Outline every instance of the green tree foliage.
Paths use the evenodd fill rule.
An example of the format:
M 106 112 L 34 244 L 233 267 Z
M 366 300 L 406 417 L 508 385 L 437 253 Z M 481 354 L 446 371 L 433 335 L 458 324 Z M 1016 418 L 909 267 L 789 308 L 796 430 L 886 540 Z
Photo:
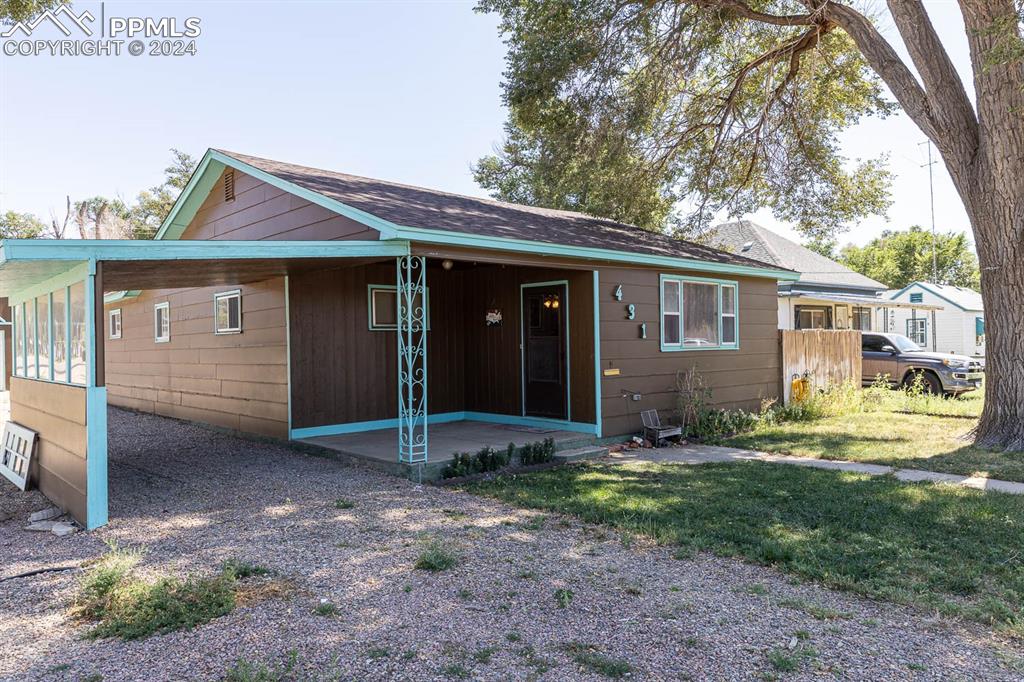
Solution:
M 139 193 L 135 205 L 130 208 L 130 218 L 135 238 L 148 239 L 153 237 L 187 183 L 197 166 L 197 161 L 190 155 L 172 147 L 171 152 L 173 158 L 169 166 L 164 169 L 165 178 L 163 183 Z
M 933 242 L 931 232 L 914 225 L 908 231 L 886 231 L 863 247 L 848 245 L 842 249 L 839 260 L 848 267 L 882 283 L 893 289 L 900 289 L 915 281 L 933 281 Z M 937 263 L 938 283 L 971 288 L 976 290 L 980 289 L 980 275 L 977 258 L 965 233 L 936 233 L 935 250 Z
M 53 9 L 65 4 L 70 4 L 69 0 L 0 0 L 0 25 L 12 25 L 17 22 L 29 20 L 49 9 Z
M 0 239 L 19 239 L 38 238 L 44 235 L 47 226 L 31 213 L 20 213 L 13 211 L 8 211 L 0 215 Z
M 810 239 L 825 240 L 851 221 L 887 210 L 889 175 L 881 159 L 851 161 L 840 154 L 836 134 L 868 115 L 888 115 L 894 106 L 884 98 L 880 82 L 846 33 L 804 25 L 780 26 L 752 21 L 739 10 L 709 10 L 703 2 L 607 2 L 603 0 L 480 0 L 478 11 L 498 13 L 509 50 L 503 90 L 510 113 L 504 145 L 473 168 L 476 180 L 497 198 L 587 212 L 656 229 L 668 225 L 691 234 L 704 229 L 723 210 L 739 215 L 770 204 L 780 219 L 794 222 Z M 770 10 L 782 5 L 798 10 L 799 2 L 769 2 Z

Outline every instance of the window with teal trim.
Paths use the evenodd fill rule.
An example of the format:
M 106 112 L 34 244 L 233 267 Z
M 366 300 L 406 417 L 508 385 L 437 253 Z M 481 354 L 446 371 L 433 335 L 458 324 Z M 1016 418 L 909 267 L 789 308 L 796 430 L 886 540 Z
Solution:
M 24 304 L 16 304 L 12 309 L 12 326 L 14 357 L 13 375 L 21 377 L 25 377 L 25 360 L 24 325 Z
M 668 275 L 661 275 L 661 347 L 663 351 L 733 349 L 738 348 L 738 286 L 736 282 Z

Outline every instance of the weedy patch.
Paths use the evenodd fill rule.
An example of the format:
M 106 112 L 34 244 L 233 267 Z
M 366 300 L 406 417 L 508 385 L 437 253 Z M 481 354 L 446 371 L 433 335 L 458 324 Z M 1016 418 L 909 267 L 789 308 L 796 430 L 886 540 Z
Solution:
M 271 571 L 267 568 L 260 565 L 243 560 L 237 559 L 229 559 L 222 564 L 222 570 L 233 574 L 237 579 L 242 580 L 253 577 L 260 577 L 270 575 Z
M 818 620 L 826 620 L 845 619 L 850 617 L 849 613 L 841 612 L 834 609 L 801 599 L 782 599 L 778 601 L 779 606 L 805 612 L 809 615 Z
M 70 610 L 71 618 L 96 624 L 85 635 L 93 639 L 115 637 L 127 640 L 141 639 L 152 635 L 193 628 L 231 612 L 239 602 L 239 597 L 249 602 L 254 598 L 240 574 L 250 578 L 266 574 L 259 567 L 241 562 L 226 562 L 218 574 L 211 576 L 189 576 L 183 579 L 171 576 L 148 580 L 137 577 L 133 572 L 144 555 L 141 549 L 123 549 L 111 542 L 109 552 L 88 564 L 79 585 L 79 590 Z
M 437 540 L 430 540 L 423 548 L 418 556 L 414 565 L 416 569 L 434 572 L 444 571 L 453 568 L 461 562 L 461 557 L 453 548 Z
M 487 647 L 483 647 L 477 650 L 472 654 L 472 658 L 478 663 L 482 664 L 486 664 L 490 662 L 494 654 L 498 651 L 498 647 L 494 646 L 489 646 Z
M 560 588 L 554 591 L 554 597 L 559 608 L 567 608 L 571 603 L 574 597 L 574 594 L 570 589 Z
M 627 661 L 610 657 L 599 652 L 598 648 L 592 645 L 576 642 L 571 642 L 562 646 L 563 651 L 577 664 L 596 673 L 612 679 L 619 679 L 632 673 L 632 666 Z
M 366 651 L 366 657 L 370 660 L 378 660 L 390 657 L 390 650 L 385 647 L 372 647 Z
M 343 498 L 339 498 L 334 501 L 334 508 L 341 510 L 346 510 L 354 508 L 355 504 L 350 500 Z
M 324 617 L 333 617 L 337 615 L 339 611 L 337 606 L 331 602 L 327 601 L 321 601 L 313 610 L 313 614 Z
M 288 659 L 284 664 L 267 666 L 267 664 L 254 662 L 244 659 L 239 659 L 233 667 L 228 670 L 223 678 L 225 682 L 284 682 L 291 679 L 299 658 L 295 650 L 289 652 Z

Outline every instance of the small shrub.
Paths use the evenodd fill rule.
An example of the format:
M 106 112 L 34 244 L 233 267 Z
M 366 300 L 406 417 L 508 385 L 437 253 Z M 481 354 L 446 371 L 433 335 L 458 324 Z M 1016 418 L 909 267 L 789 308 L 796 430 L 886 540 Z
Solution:
M 343 498 L 339 498 L 335 500 L 334 505 L 335 508 L 341 510 L 345 510 L 354 508 L 355 504 L 351 501 L 347 499 Z
M 529 444 L 523 447 L 520 453 L 520 463 L 524 466 L 528 466 L 547 463 L 552 461 L 556 450 L 555 446 L 555 442 L 553 438 L 548 438 L 543 441 Z
M 238 580 L 244 580 L 253 577 L 260 577 L 270 575 L 271 571 L 267 568 L 247 561 L 236 559 L 229 559 L 222 564 L 222 571 L 231 574 Z
M 554 597 L 559 608 L 567 608 L 571 603 L 574 597 L 574 593 L 570 590 L 563 588 L 559 588 L 554 591 Z
M 435 540 L 429 542 L 420 553 L 414 565 L 415 569 L 437 572 L 447 570 L 454 567 L 460 562 L 460 558 L 457 553 L 441 542 Z
M 473 659 L 477 662 L 483 664 L 489 663 L 494 654 L 498 651 L 498 647 L 494 646 L 487 646 L 479 649 L 472 654 Z
M 385 647 L 373 647 L 368 649 L 366 653 L 367 658 L 371 660 L 377 660 L 389 657 L 390 655 L 390 650 Z
M 458 679 L 464 679 L 470 677 L 470 672 L 463 664 L 455 662 L 457 663 L 452 663 L 446 666 L 442 669 L 442 673 L 447 677 Z
M 467 453 L 456 453 L 451 461 L 442 471 L 442 478 L 453 478 L 499 470 L 508 465 L 511 460 L 510 451 L 497 451 L 490 447 L 484 447 L 474 455 Z
M 333 617 L 337 615 L 338 611 L 338 607 L 334 604 L 328 601 L 321 601 L 313 610 L 314 614 L 325 617 Z

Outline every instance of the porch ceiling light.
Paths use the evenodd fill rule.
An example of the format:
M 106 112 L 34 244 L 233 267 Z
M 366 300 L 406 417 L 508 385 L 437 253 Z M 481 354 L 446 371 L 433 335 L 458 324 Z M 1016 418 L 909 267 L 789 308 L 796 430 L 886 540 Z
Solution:
M 447 271 L 452 269 L 454 264 L 451 259 L 444 259 L 441 264 L 443 269 Z

